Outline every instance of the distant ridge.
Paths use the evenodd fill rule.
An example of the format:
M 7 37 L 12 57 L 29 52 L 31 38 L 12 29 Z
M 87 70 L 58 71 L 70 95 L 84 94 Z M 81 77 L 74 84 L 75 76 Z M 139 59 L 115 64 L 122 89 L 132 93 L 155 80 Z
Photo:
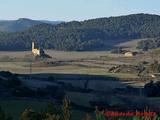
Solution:
M 41 20 L 40 21 L 38 20 L 34 20 L 26 18 L 20 18 L 17 20 L 0 20 L 0 32 L 19 32 L 27 29 L 36 25 L 37 25 L 45 23 L 52 24 L 52 25 L 61 23 L 63 21 L 47 21 L 43 20 L 45 21 Z
M 64 21 L 55 21 L 43 20 L 38 20 L 41 22 L 54 25 L 62 23 L 66 22 Z

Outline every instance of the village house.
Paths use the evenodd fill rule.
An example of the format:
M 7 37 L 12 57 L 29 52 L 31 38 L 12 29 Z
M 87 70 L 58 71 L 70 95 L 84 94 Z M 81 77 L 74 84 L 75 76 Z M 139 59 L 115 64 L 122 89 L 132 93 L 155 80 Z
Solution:
M 132 57 L 136 55 L 136 53 L 134 52 L 125 52 L 124 56 L 125 54 L 125 57 Z

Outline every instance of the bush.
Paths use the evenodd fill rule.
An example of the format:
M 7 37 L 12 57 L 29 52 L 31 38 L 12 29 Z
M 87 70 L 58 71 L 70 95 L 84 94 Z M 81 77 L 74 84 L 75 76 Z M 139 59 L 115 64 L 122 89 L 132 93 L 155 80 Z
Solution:
M 153 81 L 149 82 L 151 83 L 147 83 L 144 87 L 145 92 L 148 97 L 160 97 L 160 91 L 159 93 L 160 89 L 160 82 L 153 83 Z
M 35 91 L 32 90 L 27 87 L 21 87 L 13 90 L 13 95 L 17 96 L 18 97 L 35 97 Z

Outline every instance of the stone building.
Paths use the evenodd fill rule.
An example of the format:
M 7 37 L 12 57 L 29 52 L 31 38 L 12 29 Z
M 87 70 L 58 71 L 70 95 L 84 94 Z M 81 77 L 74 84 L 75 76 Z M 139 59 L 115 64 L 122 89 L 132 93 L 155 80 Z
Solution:
M 44 50 L 41 48 L 40 47 L 38 48 L 35 47 L 35 43 L 33 41 L 32 44 L 32 54 L 35 56 L 42 56 L 40 55 L 44 54 Z

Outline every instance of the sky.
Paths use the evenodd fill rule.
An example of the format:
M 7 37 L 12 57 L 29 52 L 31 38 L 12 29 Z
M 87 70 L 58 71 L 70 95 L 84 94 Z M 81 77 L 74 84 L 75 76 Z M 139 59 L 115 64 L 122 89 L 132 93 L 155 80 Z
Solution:
M 76 20 L 80 21 L 95 18 L 105 17 L 116 16 L 132 14 L 139 13 L 144 13 L 155 14 L 160 15 L 160 9 L 159 4 L 160 6 L 160 0 L 0 0 L 0 19 L 3 20 L 14 20 L 20 18 L 28 18 L 38 20 L 49 20 L 56 21 L 54 20 L 71 21 Z

